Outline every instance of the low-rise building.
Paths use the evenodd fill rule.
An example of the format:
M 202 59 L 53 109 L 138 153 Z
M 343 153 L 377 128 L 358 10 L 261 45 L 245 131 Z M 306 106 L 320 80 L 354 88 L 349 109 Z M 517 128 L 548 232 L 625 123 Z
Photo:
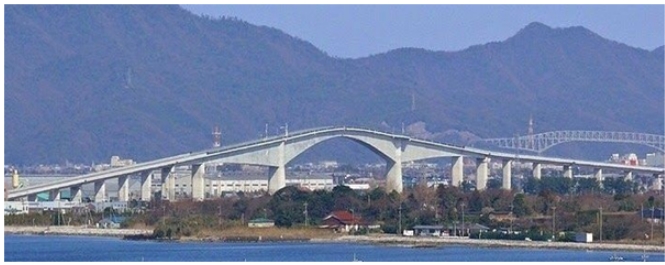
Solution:
M 29 211 L 29 209 L 27 201 L 5 201 L 4 204 L 4 213 L 5 215 L 14 214 L 27 214 Z
M 101 228 L 114 229 L 119 229 L 121 225 L 121 223 L 125 221 L 125 217 L 116 216 L 112 216 L 112 217 L 103 219 L 97 223 L 97 227 Z
M 424 236 L 440 236 L 447 235 L 447 231 L 445 231 L 445 229 L 443 225 L 417 225 L 413 227 L 414 233 L 415 235 Z
M 342 232 L 348 232 L 354 230 L 358 230 L 361 222 L 361 219 L 351 212 L 341 210 L 343 211 L 334 211 L 328 215 L 322 220 L 322 224 L 320 228 L 334 229 L 335 231 Z
M 273 227 L 274 225 L 274 221 L 266 218 L 256 218 L 258 219 L 253 219 L 248 222 L 248 227 L 257 228 Z

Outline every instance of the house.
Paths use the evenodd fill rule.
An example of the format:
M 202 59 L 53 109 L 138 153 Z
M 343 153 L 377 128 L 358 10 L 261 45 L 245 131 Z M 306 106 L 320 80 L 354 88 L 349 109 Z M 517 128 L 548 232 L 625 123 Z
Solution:
M 4 209 L 5 215 L 16 214 L 27 214 L 29 211 L 28 203 L 24 201 L 5 201 L 4 204 Z
M 360 217 L 355 216 L 355 214 L 349 211 L 342 210 L 340 211 L 334 211 L 325 217 L 323 219 L 320 228 L 324 228 L 333 229 L 339 232 L 348 232 L 352 230 L 358 230 L 361 221 Z
M 447 231 L 444 231 L 444 226 L 442 225 L 417 225 L 413 227 L 414 233 L 415 235 L 424 236 L 441 236 L 447 234 Z
M 489 214 L 489 219 L 493 221 L 497 221 L 501 222 L 506 221 L 513 221 L 516 219 L 513 213 L 509 211 L 503 212 L 498 211 L 494 211 L 490 213 Z
M 475 223 L 474 224 L 465 223 L 463 224 L 448 225 L 447 228 L 448 232 L 449 230 L 450 235 L 464 236 L 468 236 L 473 233 L 480 232 L 485 232 L 489 231 L 489 227 Z
M 646 219 L 651 222 L 659 223 L 663 221 L 664 219 L 664 213 L 663 208 L 646 208 L 648 209 L 644 209 L 637 214 L 641 214 L 642 219 Z
M 118 229 L 120 228 L 121 223 L 125 221 L 125 217 L 116 216 L 112 216 L 112 217 L 103 219 L 99 222 L 97 223 L 97 227 L 101 228 Z
M 269 227 L 273 227 L 274 225 L 274 221 L 266 218 L 256 218 L 258 219 L 253 219 L 248 222 L 248 227 L 259 228 Z

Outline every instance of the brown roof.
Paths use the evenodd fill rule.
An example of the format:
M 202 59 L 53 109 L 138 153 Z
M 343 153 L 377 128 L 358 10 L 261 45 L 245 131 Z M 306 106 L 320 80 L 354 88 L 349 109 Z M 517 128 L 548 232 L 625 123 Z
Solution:
M 352 213 L 348 211 L 341 210 L 339 211 L 334 211 L 330 214 L 324 218 L 324 220 L 332 218 L 334 218 L 344 223 L 358 223 L 360 220 L 360 218 L 356 216 L 354 217 Z

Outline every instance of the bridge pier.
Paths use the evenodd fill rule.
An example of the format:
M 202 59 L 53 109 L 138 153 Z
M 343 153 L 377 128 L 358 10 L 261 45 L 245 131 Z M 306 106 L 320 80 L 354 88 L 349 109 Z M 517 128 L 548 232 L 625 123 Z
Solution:
M 196 200 L 201 201 L 205 199 L 204 194 L 204 186 L 205 164 L 193 164 L 191 170 L 192 170 L 191 181 L 192 192 L 191 193 L 192 199 Z
M 102 202 L 106 200 L 106 193 L 105 180 L 99 180 L 94 182 L 94 194 L 95 192 L 94 201 L 97 202 Z
M 476 189 L 479 190 L 485 190 L 487 185 L 488 173 L 488 164 L 490 160 L 487 156 L 482 158 L 477 158 L 476 182 Z
M 404 148 L 404 142 L 400 139 L 393 140 L 394 153 L 390 154 L 389 152 L 390 157 L 386 159 L 386 168 L 387 172 L 386 177 L 386 191 L 389 193 L 393 191 L 396 191 L 401 194 L 403 190 L 402 167 L 402 151 Z
M 603 179 L 602 172 L 602 168 L 595 168 L 594 171 L 594 176 L 596 180 L 599 184 L 599 185 L 602 189 L 602 183 Z
M 506 159 L 502 161 L 503 166 L 503 170 L 502 187 L 505 190 L 511 190 L 511 177 L 512 171 L 511 173 L 512 167 L 512 160 Z
M 277 154 L 278 158 L 277 163 L 279 164 L 275 167 L 272 166 L 268 167 L 268 194 L 272 195 L 279 190 L 286 186 L 286 175 L 285 168 L 286 170 L 285 155 L 284 157 L 285 151 L 285 142 L 281 142 L 277 149 Z
M 628 180 L 632 181 L 633 179 L 633 172 L 631 171 L 626 171 L 624 172 L 625 174 L 624 181 L 630 181 Z
M 74 187 L 70 187 L 71 201 L 72 202 L 78 203 L 82 202 L 82 193 L 81 186 L 72 186 Z
M 463 180 L 463 156 L 453 156 L 452 158 L 451 156 L 452 182 L 452 186 L 456 187 L 460 186 Z
M 268 182 L 268 192 L 270 195 L 274 195 L 274 193 L 286 186 L 286 180 L 285 182 L 286 175 L 284 166 L 279 166 L 281 167 L 268 167 L 268 173 L 269 177 Z
M 166 198 L 168 200 L 174 201 L 175 199 L 175 175 L 171 174 L 174 167 L 171 166 L 167 167 L 161 168 L 161 177 L 160 175 L 162 186 L 161 188 L 162 198 Z
M 118 177 L 118 200 L 121 201 L 129 201 L 129 176 L 126 175 Z
M 140 178 L 141 176 L 141 201 L 150 201 L 152 198 L 152 193 L 151 189 L 152 181 L 152 176 L 150 171 L 146 171 L 141 173 Z
M 56 201 L 60 200 L 60 191 L 58 190 L 53 190 L 49 191 L 49 200 L 52 201 Z
M 402 193 L 403 189 L 402 180 L 402 171 L 401 158 L 396 161 L 388 160 L 386 166 L 388 171 L 386 175 L 386 191 L 389 193 L 393 191 L 397 191 L 398 193 Z
M 569 165 L 564 165 L 563 168 L 563 176 L 567 178 L 573 178 L 572 167 Z
M 654 181 L 653 190 L 655 190 L 659 191 L 663 189 L 663 176 L 662 176 L 658 174 L 654 174 L 653 177 L 654 177 Z
M 532 167 L 533 177 L 537 179 L 541 179 L 541 172 L 542 174 L 541 168 L 541 164 L 539 163 L 534 162 L 533 164 L 532 162 Z

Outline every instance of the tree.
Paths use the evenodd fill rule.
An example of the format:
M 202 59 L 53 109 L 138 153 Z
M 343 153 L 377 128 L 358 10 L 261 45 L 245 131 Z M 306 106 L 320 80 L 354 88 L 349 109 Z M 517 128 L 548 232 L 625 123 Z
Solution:
M 305 218 L 302 205 L 309 200 L 309 195 L 307 192 L 303 191 L 296 187 L 292 186 L 288 186 L 281 189 L 276 192 L 268 204 L 268 207 L 274 215 L 275 223 L 278 226 L 289 227 L 296 223 L 304 223 Z
M 487 184 L 487 188 L 490 189 L 499 189 L 501 188 L 503 184 L 502 183 L 502 179 L 496 178 L 492 178 L 488 180 Z
M 525 201 L 525 195 L 521 193 L 515 195 L 513 202 L 513 212 L 517 217 L 521 217 L 526 216 L 531 214 L 529 209 Z
M 577 181 L 577 193 L 590 193 L 596 191 L 601 191 L 600 186 L 597 180 L 592 178 L 582 178 Z
M 540 179 L 535 178 L 531 177 L 533 178 L 527 178 L 524 185 L 524 192 L 528 194 L 539 194 L 541 190 L 541 188 Z

